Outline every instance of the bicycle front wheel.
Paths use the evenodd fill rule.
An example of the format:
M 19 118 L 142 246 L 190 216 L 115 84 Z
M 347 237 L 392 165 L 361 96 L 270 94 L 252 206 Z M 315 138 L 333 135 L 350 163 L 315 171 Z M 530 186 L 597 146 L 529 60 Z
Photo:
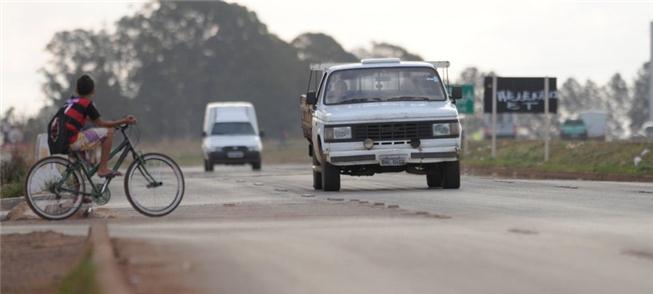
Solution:
M 84 192 L 84 185 L 81 173 L 75 169 L 70 161 L 62 157 L 52 156 L 43 159 L 34 164 L 28 173 L 25 183 L 25 197 L 26 201 L 34 213 L 45 219 L 54 220 L 61 220 L 69 217 L 75 213 L 81 206 Z
M 135 209 L 146 216 L 156 217 L 166 215 L 173 211 L 180 203 L 183 197 L 185 186 L 183 174 L 177 164 L 172 159 L 165 155 L 156 153 L 149 153 L 143 155 L 139 160 L 135 160 L 128 168 L 125 178 L 125 191 L 127 198 Z

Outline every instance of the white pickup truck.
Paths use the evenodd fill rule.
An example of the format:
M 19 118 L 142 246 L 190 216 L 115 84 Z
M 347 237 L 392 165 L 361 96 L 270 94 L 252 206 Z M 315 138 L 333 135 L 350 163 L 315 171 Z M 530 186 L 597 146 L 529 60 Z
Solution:
M 461 98 L 461 89 L 455 86 L 449 95 L 436 69 L 448 67 L 449 62 L 402 62 L 398 58 L 366 59 L 358 63 L 334 65 L 311 65 L 311 77 L 307 94 L 299 96 L 303 132 L 309 143 L 309 154 L 313 159 L 313 185 L 316 190 L 340 191 L 340 175 L 363 176 L 386 172 L 404 172 L 426 175 L 428 187 L 441 187 L 447 189 L 456 189 L 460 187 L 459 157 L 461 145 L 461 127 L 454 99 Z

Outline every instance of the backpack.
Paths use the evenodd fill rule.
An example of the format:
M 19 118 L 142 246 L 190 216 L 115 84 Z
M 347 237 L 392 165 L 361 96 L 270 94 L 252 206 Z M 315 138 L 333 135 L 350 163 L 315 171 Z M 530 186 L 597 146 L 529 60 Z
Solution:
M 69 132 L 66 125 L 68 119 L 65 113 L 66 106 L 60 108 L 48 124 L 48 143 L 50 154 L 67 154 L 69 149 L 68 138 Z

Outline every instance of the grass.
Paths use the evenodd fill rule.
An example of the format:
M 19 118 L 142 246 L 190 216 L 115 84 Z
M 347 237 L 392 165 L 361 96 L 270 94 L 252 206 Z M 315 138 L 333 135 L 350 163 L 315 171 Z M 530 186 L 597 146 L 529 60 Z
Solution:
M 17 197 L 23 195 L 23 185 L 26 174 L 29 167 L 27 156 L 25 155 L 26 150 L 19 148 L 15 148 L 10 150 L 3 150 L 0 160 L 0 198 Z
M 470 142 L 469 153 L 464 155 L 463 165 L 470 167 L 500 167 L 551 172 L 573 172 L 642 175 L 653 174 L 653 143 L 635 142 L 561 141 L 557 140 L 550 143 L 550 160 L 544 163 L 544 143 L 540 141 L 499 140 L 497 144 L 497 155 L 495 159 L 491 158 L 491 143 L 486 141 Z M 634 158 L 640 155 L 644 149 L 649 149 L 649 153 L 641 157 L 642 160 L 638 166 L 634 166 Z
M 553 172 L 577 172 L 643 175 L 653 173 L 653 143 L 635 142 L 562 141 L 558 140 L 550 142 L 550 158 L 549 162 L 544 162 L 544 145 L 543 141 L 513 140 L 498 140 L 497 145 L 497 159 L 491 159 L 491 146 L 489 141 L 471 141 L 469 147 L 469 153 L 464 156 L 462 161 L 464 166 L 471 167 L 496 167 Z M 181 166 L 202 165 L 201 140 L 179 140 L 166 140 L 158 142 L 148 142 L 140 144 L 137 148 L 145 152 L 158 152 L 166 154 L 174 158 Z M 265 140 L 263 155 L 264 164 L 293 163 L 303 163 L 310 164 L 310 159 L 307 154 L 307 141 L 302 138 L 294 138 L 282 143 L 275 140 Z M 640 155 L 644 149 L 650 149 L 649 153 L 643 156 L 639 167 L 633 164 L 634 157 Z
M 19 182 L 15 182 L 2 185 L 0 189 L 0 198 L 9 198 L 23 196 L 23 180 L 22 178 Z
M 201 140 L 188 140 L 178 139 L 176 140 L 164 140 L 157 142 L 145 142 L 138 145 L 137 149 L 145 153 L 152 152 L 156 152 L 165 154 L 171 157 L 181 166 L 195 166 L 203 164 L 201 145 Z M 263 145 L 264 147 L 262 156 L 264 164 L 293 163 L 310 163 L 310 159 L 307 154 L 308 144 L 305 139 L 300 138 L 287 140 L 286 142 L 281 142 L 274 140 L 264 140 Z
M 65 276 L 61 282 L 57 290 L 57 293 L 73 293 L 88 294 L 99 293 L 98 285 L 95 277 L 96 271 L 92 259 L 92 253 L 91 249 L 88 249 L 80 263 Z

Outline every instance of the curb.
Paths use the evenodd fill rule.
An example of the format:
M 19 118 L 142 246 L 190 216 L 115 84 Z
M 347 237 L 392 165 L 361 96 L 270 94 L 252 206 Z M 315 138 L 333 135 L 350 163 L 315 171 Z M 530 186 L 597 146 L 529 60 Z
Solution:
M 122 294 L 127 294 L 131 293 L 126 281 L 120 272 L 108 233 L 108 229 L 106 223 L 102 223 L 98 224 L 92 224 L 89 230 L 88 240 L 93 249 L 92 254 L 93 254 L 92 259 L 96 267 L 97 271 L 96 277 L 101 293 Z
M 0 210 L 4 211 L 8 211 L 12 209 L 21 202 L 25 200 L 24 196 L 21 196 L 17 197 L 13 197 L 0 199 Z

